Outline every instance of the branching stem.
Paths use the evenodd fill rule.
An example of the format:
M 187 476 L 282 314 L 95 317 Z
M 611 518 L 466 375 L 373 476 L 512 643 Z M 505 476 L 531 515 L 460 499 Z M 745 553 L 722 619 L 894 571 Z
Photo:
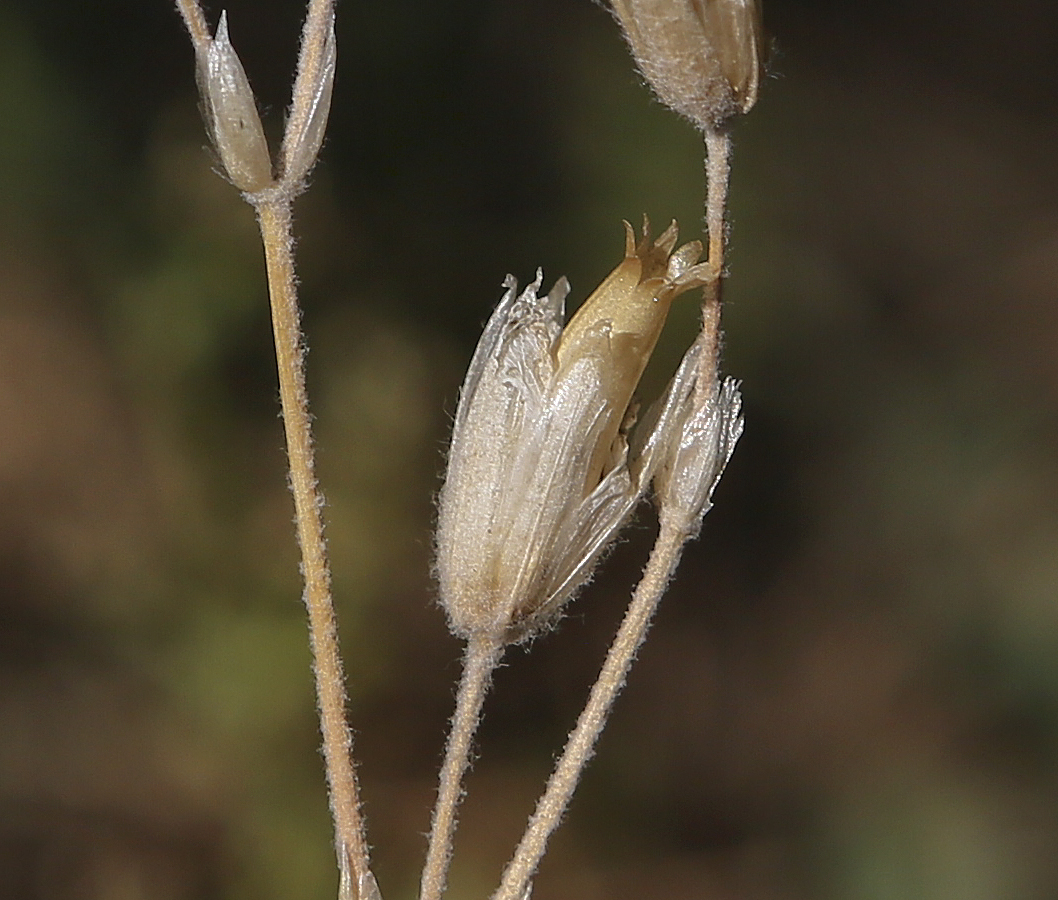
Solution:
M 642 577 L 584 708 L 529 822 L 526 830 L 491 900 L 522 900 L 544 853 L 550 836 L 559 824 L 616 699 L 624 684 L 634 658 L 645 637 L 658 604 L 678 564 L 687 532 L 663 516 L 659 534 Z
M 300 171 L 296 180 L 285 179 L 253 194 L 243 194 L 256 210 L 265 252 L 280 391 L 298 539 L 302 555 L 303 597 L 307 609 L 330 805 L 334 822 L 341 900 L 376 900 L 379 894 L 369 868 L 369 859 L 360 809 L 359 792 L 352 756 L 352 736 L 346 719 L 346 698 L 322 519 L 323 498 L 316 483 L 314 453 L 304 371 L 304 356 L 294 264 L 291 207 L 305 173 Z M 313 113 L 333 20 L 333 0 L 310 0 L 303 31 L 288 132 L 293 122 L 300 130 Z M 213 39 L 199 0 L 175 0 L 201 64 Z M 303 167 L 306 171 L 314 159 L 308 159 Z

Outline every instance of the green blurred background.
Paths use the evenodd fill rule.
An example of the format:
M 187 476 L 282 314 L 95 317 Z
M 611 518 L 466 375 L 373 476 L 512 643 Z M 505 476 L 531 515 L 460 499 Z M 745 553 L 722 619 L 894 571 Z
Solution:
M 1048 900 L 1058 893 L 1058 13 L 1049 2 L 764 0 L 776 50 L 758 108 L 736 128 L 725 369 L 744 380 L 747 428 L 699 542 L 692 546 L 537 883 L 537 900 Z M 251 212 L 214 172 L 195 105 L 192 53 L 175 12 L 165 0 L 1 0 L 0 26 L 0 898 L 15 900 L 317 900 L 335 892 L 259 245 Z M 357 748 L 377 872 L 386 900 L 412 899 L 460 650 L 437 607 L 429 573 L 433 504 L 460 377 L 505 274 L 569 276 L 579 299 L 619 260 L 623 219 L 678 217 L 688 237 L 701 227 L 701 150 L 695 133 L 656 104 L 639 82 L 607 12 L 586 0 L 343 0 L 332 127 L 311 189 L 296 207 L 309 371 Z M 489 702 L 456 853 L 451 900 L 480 900 L 491 891 L 587 689 L 652 539 L 647 509 L 558 631 L 510 654 Z M 274 132 L 282 119 L 302 6 L 293 0 L 230 0 L 230 29 Z M 675 311 L 646 391 L 656 389 L 694 334 L 694 303 Z

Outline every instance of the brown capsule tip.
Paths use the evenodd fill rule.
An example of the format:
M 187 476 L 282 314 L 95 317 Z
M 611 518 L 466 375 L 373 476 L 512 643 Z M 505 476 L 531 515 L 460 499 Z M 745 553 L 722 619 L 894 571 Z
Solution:
M 733 102 L 738 113 L 747 113 L 756 102 L 763 59 L 762 27 L 759 0 L 716 0 L 710 3 L 705 0 L 694 0 L 697 6 L 704 7 L 707 27 L 714 35 L 722 73 L 731 89 Z

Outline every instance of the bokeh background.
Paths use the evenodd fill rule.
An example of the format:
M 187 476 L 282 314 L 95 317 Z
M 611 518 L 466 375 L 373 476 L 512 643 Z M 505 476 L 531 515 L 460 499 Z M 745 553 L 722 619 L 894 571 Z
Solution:
M 1044 900 L 1058 896 L 1058 17 L 1052 2 L 764 0 L 775 51 L 758 108 L 736 127 L 725 367 L 744 381 L 747 427 L 699 541 L 690 550 L 536 886 L 538 900 Z M 333 897 L 336 884 L 321 774 L 259 245 L 251 212 L 213 171 L 196 108 L 191 49 L 165 0 L 3 0 L 0 4 L 0 898 L 7 900 L 314 900 Z M 377 872 L 386 900 L 412 899 L 461 648 L 447 633 L 429 576 L 433 502 L 460 377 L 505 274 L 568 276 L 582 298 L 620 258 L 623 218 L 680 219 L 685 237 L 701 228 L 701 149 L 695 133 L 656 104 L 638 80 L 607 12 L 587 0 L 344 0 L 338 14 L 339 63 L 330 135 L 311 189 L 296 208 L 309 369 L 358 756 Z M 479 900 L 490 893 L 597 668 L 653 537 L 647 508 L 558 631 L 510 654 L 489 701 L 453 868 L 452 900 Z M 287 99 L 302 5 L 294 0 L 229 0 L 231 32 L 275 132 Z M 675 311 L 645 391 L 657 390 L 695 331 L 693 302 Z

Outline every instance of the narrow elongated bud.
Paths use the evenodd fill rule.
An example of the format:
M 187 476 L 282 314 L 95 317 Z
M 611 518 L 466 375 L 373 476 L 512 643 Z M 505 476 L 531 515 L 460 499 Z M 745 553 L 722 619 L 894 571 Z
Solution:
M 304 104 L 295 103 L 296 118 L 293 114 L 288 122 L 282 149 L 282 177 L 284 181 L 295 183 L 301 182 L 315 164 L 325 134 L 331 102 L 333 84 L 336 66 L 336 42 L 334 30 L 334 16 L 332 11 L 327 26 L 327 33 L 319 58 L 313 65 L 306 68 L 304 77 L 307 82 L 295 86 L 295 95 L 303 89 L 307 94 Z
M 763 44 L 759 0 L 611 0 L 611 5 L 641 72 L 663 103 L 690 120 L 704 131 L 713 130 L 732 115 L 747 112 L 756 101 L 763 62 Z
M 627 228 L 625 259 L 582 306 L 564 330 L 561 323 L 568 286 L 562 278 L 545 297 L 538 294 L 541 276 L 519 295 L 514 279 L 487 325 L 467 373 L 455 419 L 446 480 L 440 496 L 436 564 L 442 599 L 453 631 L 465 637 L 483 634 L 517 641 L 547 626 L 567 599 L 589 578 L 598 558 L 613 539 L 649 483 L 677 407 L 670 404 L 631 456 L 623 429 L 628 426 L 630 399 L 656 342 L 672 299 L 712 277 L 708 265 L 696 263 L 702 247 L 696 241 L 674 251 L 677 238 L 675 223 L 654 241 L 646 229 L 639 244 Z
M 660 413 L 671 423 L 663 439 L 665 444 L 654 480 L 654 491 L 660 517 L 669 521 L 689 538 L 697 535 L 704 515 L 711 507 L 711 496 L 743 430 L 740 393 L 736 382 L 729 377 L 720 383 L 716 372 L 715 357 L 706 346 L 712 336 L 702 335 L 686 353 L 665 400 L 669 407 Z
M 242 65 L 229 39 L 225 11 L 221 16 L 215 37 L 208 43 L 199 61 L 199 85 L 207 126 L 226 173 L 235 186 L 246 192 L 256 192 L 271 186 L 273 182 L 272 168 L 267 145 L 253 93 Z

